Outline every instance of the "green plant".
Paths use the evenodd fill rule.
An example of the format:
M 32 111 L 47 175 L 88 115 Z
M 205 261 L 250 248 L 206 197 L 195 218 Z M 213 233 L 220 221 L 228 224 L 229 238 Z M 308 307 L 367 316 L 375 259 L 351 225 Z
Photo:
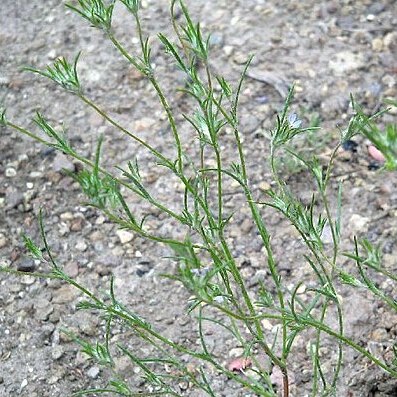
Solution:
M 328 192 L 332 167 L 339 147 L 357 133 L 364 133 L 384 150 L 388 168 L 395 168 L 396 156 L 394 149 L 395 131 L 391 129 L 383 141 L 373 121 L 379 114 L 368 118 L 356 104 L 356 113 L 325 165 L 314 157 L 307 159 L 290 148 L 286 151 L 311 172 L 317 185 L 310 205 L 304 205 L 289 189 L 277 165 L 278 154 L 297 136 L 310 132 L 314 128 L 304 128 L 296 115 L 289 112 L 293 94 L 293 87 L 270 135 L 270 165 L 275 185 L 268 193 L 267 201 L 255 196 L 249 180 L 246 163 L 249 159 L 243 149 L 239 120 L 239 97 L 250 57 L 235 88 L 221 76 L 214 76 L 209 63 L 209 39 L 204 36 L 199 24 L 193 22 L 183 1 L 172 0 L 170 10 L 177 43 L 160 33 L 158 38 L 175 64 L 186 76 L 186 84 L 183 90 L 195 106 L 192 112 L 183 115 L 197 139 L 197 159 L 187 156 L 179 125 L 152 66 L 150 40 L 145 38 L 141 25 L 139 0 L 120 0 L 132 15 L 135 21 L 141 50 L 139 55 L 132 54 L 119 42 L 112 29 L 112 15 L 115 1 L 80 0 L 67 6 L 104 33 L 120 54 L 150 82 L 167 117 L 175 148 L 174 158 L 168 157 L 150 143 L 124 127 L 90 99 L 79 80 L 78 71 L 79 54 L 72 63 L 62 57 L 43 70 L 32 68 L 28 70 L 50 79 L 94 110 L 113 126 L 136 142 L 153 156 L 159 166 L 164 168 L 182 184 L 184 191 L 177 210 L 170 208 L 148 190 L 141 176 L 138 161 L 131 161 L 121 168 L 122 177 L 100 165 L 102 140 L 99 136 L 94 160 L 84 157 L 68 140 L 66 134 L 58 132 L 39 112 L 34 120 L 41 133 L 37 134 L 7 119 L 5 111 L 0 112 L 0 125 L 20 132 L 81 162 L 85 169 L 70 175 L 80 184 L 90 203 L 121 228 L 131 230 L 142 237 L 168 245 L 179 265 L 178 273 L 166 276 L 182 284 L 194 296 L 188 310 L 196 316 L 200 343 L 199 348 L 177 343 L 164 336 L 142 317 L 117 300 L 112 277 L 108 294 L 103 296 L 88 289 L 66 274 L 49 247 L 41 212 L 39 216 L 42 243 L 38 244 L 28 237 L 24 237 L 26 247 L 34 257 L 48 264 L 51 272 L 35 276 L 60 279 L 79 289 L 86 298 L 79 303 L 79 309 L 99 312 L 105 324 L 105 342 L 92 343 L 70 334 L 88 355 L 99 364 L 113 370 L 113 356 L 116 352 L 129 358 L 144 374 L 145 384 L 138 391 L 116 374 L 103 389 L 79 391 L 75 395 L 106 393 L 125 396 L 146 395 L 181 395 L 176 386 L 179 381 L 186 381 L 210 396 L 216 396 L 205 369 L 211 367 L 231 378 L 243 388 L 261 396 L 277 396 L 277 390 L 270 378 L 271 370 L 255 357 L 264 355 L 282 374 L 281 390 L 284 397 L 290 396 L 289 364 L 294 360 L 293 349 L 298 335 L 314 330 L 315 335 L 310 349 L 313 366 L 312 395 L 336 395 L 345 346 L 352 348 L 392 376 L 397 377 L 396 359 L 391 363 L 384 362 L 344 334 L 344 317 L 339 291 L 343 283 L 355 288 L 366 288 L 396 311 L 396 303 L 373 283 L 367 273 L 367 267 L 395 281 L 395 276 L 380 266 L 376 249 L 367 241 L 356 243 L 352 254 L 345 254 L 340 250 L 341 228 L 342 186 L 338 189 L 336 214 L 331 209 L 332 194 Z M 234 181 L 248 206 L 259 237 L 266 253 L 266 267 L 270 275 L 258 291 L 249 291 L 227 236 L 234 213 L 225 208 L 225 186 L 229 180 Z M 298 293 L 301 283 L 289 288 L 280 273 L 271 240 L 271 234 L 261 207 L 270 207 L 287 219 L 297 231 L 308 251 L 303 260 L 310 265 L 316 282 L 305 290 L 305 300 Z M 208 348 L 204 330 L 207 323 L 218 325 L 244 348 L 243 369 L 252 364 L 252 372 L 244 376 L 223 365 Z M 170 220 L 183 226 L 186 234 L 184 239 L 160 235 L 146 227 L 145 218 L 139 219 L 127 203 L 130 191 L 156 208 Z M 139 356 L 122 344 L 111 345 L 111 329 L 117 321 L 152 349 L 149 356 Z M 338 354 L 333 373 L 324 373 L 320 351 L 324 337 L 333 337 L 337 344 Z M 224 157 L 221 148 L 222 134 L 226 127 L 232 130 L 237 159 L 230 164 Z M 359 273 L 356 277 L 339 265 L 344 254 L 356 262 Z M 279 335 L 269 338 L 262 322 L 265 318 L 280 325 Z M 322 241 L 326 225 L 331 230 L 332 248 L 328 249 Z M 187 356 L 199 363 L 197 372 L 193 372 L 181 356 Z M 178 26 L 176 15 L 178 6 L 184 18 L 184 26 Z M 328 316 L 336 317 L 337 327 L 328 326 Z M 165 363 L 175 370 L 170 374 L 160 370 Z M 2 272 L 19 273 L 3 266 Z

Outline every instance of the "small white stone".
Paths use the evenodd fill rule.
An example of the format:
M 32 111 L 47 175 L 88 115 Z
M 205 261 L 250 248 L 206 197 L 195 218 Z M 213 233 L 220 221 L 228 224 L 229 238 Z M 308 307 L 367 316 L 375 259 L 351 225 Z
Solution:
M 227 45 L 223 47 L 223 50 L 226 56 L 230 56 L 233 52 L 234 51 L 234 47 L 229 45 Z
M 47 55 L 48 59 L 53 60 L 56 58 L 56 51 L 55 49 L 51 49 L 48 53 Z
M 20 154 L 18 157 L 18 162 L 27 161 L 29 159 L 27 155 L 28 154 L 22 153 L 24 154 Z
M 60 222 L 59 225 L 59 233 L 62 237 L 63 236 L 67 235 L 70 231 L 69 225 L 64 222 Z
M 100 225 L 104 223 L 106 219 L 104 216 L 100 215 L 100 217 L 99 215 L 95 222 L 95 224 Z
M 273 325 L 268 319 L 263 319 L 261 322 L 262 325 L 264 329 L 268 330 L 270 331 L 271 329 L 272 331 Z
M 368 231 L 368 226 L 370 219 L 366 217 L 364 217 L 358 214 L 353 214 L 350 219 L 348 225 L 347 229 L 350 233 L 353 237 L 353 235 L 364 234 Z
M 73 218 L 73 214 L 70 212 L 65 212 L 60 215 L 60 219 L 64 221 L 68 220 L 72 220 Z
M 24 379 L 21 384 L 20 387 L 20 391 L 22 391 L 28 384 L 28 383 L 27 379 Z
M 76 245 L 75 247 L 78 251 L 82 252 L 86 251 L 87 247 L 87 245 L 83 240 L 79 240 Z
M 7 168 L 5 172 L 5 176 L 11 178 L 16 176 L 17 174 L 16 170 L 14 169 L 16 168 L 9 167 L 11 168 Z
M 230 356 L 228 357 L 239 357 L 243 356 L 244 352 L 244 349 L 240 347 L 234 347 L 236 348 L 231 348 L 228 355 Z
M 27 181 L 26 186 L 28 189 L 33 189 L 34 185 L 32 182 L 28 182 Z
M 133 233 L 130 232 L 125 230 L 117 230 L 116 233 L 122 244 L 124 244 L 128 243 L 132 241 L 134 237 Z
M 34 171 L 30 173 L 29 176 L 33 179 L 41 178 L 43 175 L 43 173 L 39 171 Z
M 27 275 L 26 276 L 22 276 L 21 281 L 22 284 L 27 285 L 32 285 L 36 280 L 37 279 L 33 276 Z
M 100 371 L 98 367 L 94 366 L 92 367 L 87 371 L 87 375 L 92 379 L 96 379 L 98 376 Z
M 264 192 L 271 190 L 271 186 L 268 182 L 264 181 L 261 181 L 258 185 L 259 189 Z

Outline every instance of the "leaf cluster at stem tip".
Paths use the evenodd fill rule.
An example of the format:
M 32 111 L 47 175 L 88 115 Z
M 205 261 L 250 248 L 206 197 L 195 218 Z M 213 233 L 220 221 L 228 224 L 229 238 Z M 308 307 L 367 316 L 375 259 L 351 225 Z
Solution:
M 79 52 L 75 58 L 73 63 L 69 63 L 65 57 L 61 57 L 56 60 L 52 66 L 47 66 L 45 70 L 35 69 L 37 68 L 28 67 L 24 68 L 24 69 L 48 78 L 56 83 L 68 91 L 76 94 L 80 94 L 82 90 L 81 87 L 77 72 L 77 63 L 79 59 L 81 52 Z
M 111 28 L 113 10 L 115 4 L 115 0 L 111 1 L 107 7 L 102 0 L 78 0 L 78 5 L 76 6 L 70 3 L 66 3 L 66 7 L 67 7 L 77 13 L 85 19 L 90 22 L 92 26 L 100 29 L 106 32 L 110 32 Z

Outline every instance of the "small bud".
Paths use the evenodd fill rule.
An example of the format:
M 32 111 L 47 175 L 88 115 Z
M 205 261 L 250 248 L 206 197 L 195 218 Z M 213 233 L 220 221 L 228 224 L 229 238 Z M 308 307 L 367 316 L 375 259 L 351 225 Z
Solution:
M 213 299 L 213 301 L 214 301 L 219 304 L 221 304 L 225 302 L 226 298 L 224 296 L 218 295 L 219 296 L 215 296 Z
M 0 108 L 0 126 L 4 126 L 7 124 L 6 115 L 5 117 L 6 109 L 1 107 Z
M 298 117 L 296 113 L 291 113 L 288 117 L 288 122 L 291 128 L 296 129 L 301 127 L 302 122 Z
M 191 269 L 191 273 L 196 276 L 199 277 L 203 277 L 207 275 L 211 268 L 212 267 L 206 266 L 208 267 L 201 268 L 197 268 Z

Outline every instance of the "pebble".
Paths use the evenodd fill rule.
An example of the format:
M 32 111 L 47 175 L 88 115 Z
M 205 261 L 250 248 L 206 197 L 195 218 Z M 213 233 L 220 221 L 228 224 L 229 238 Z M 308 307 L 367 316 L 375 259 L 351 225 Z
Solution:
M 253 223 L 251 219 L 245 218 L 241 223 L 239 227 L 242 234 L 246 234 L 245 235 L 250 233 L 253 227 Z
M 96 335 L 98 330 L 99 320 L 98 316 L 89 315 L 86 311 L 80 311 L 74 316 L 74 320 L 80 331 L 86 335 L 91 336 L 92 336 Z
M 47 54 L 48 59 L 50 60 L 54 60 L 56 57 L 57 56 L 56 51 L 55 49 L 51 49 Z
M 397 32 L 395 31 L 388 33 L 384 36 L 383 41 L 384 47 L 391 51 L 395 53 L 395 52 L 397 49 Z
M 16 168 L 6 168 L 5 175 L 6 177 L 11 178 L 15 177 L 17 174 L 16 170 L 14 169 Z
M 377 342 L 382 342 L 387 341 L 389 337 L 388 334 L 388 333 L 385 328 L 378 328 L 371 332 L 370 340 Z
M 377 52 L 381 52 L 383 49 L 383 39 L 378 37 L 378 38 L 373 39 L 371 45 L 373 50 Z
M 258 187 L 261 191 L 265 192 L 271 190 L 271 186 L 268 182 L 264 181 L 263 181 L 259 183 Z
M 65 265 L 64 269 L 67 275 L 71 277 L 72 278 L 76 278 L 79 273 L 79 268 L 77 262 L 73 261 L 70 262 L 69 262 Z
M 103 224 L 106 220 L 106 219 L 103 215 L 99 215 L 95 222 L 95 224 L 99 225 Z
M 84 225 L 85 221 L 86 220 L 82 217 L 80 216 L 76 218 L 72 221 L 70 228 L 71 231 L 81 231 Z
M 229 354 L 228 352 L 229 357 L 239 357 L 243 356 L 244 352 L 244 348 L 238 347 L 236 348 L 234 348 L 230 349 Z
M 368 152 L 371 157 L 375 160 L 379 162 L 384 162 L 385 160 L 384 156 L 383 155 L 374 145 L 370 145 L 369 147 L 368 145 Z
M 28 384 L 28 383 L 27 379 L 24 379 L 21 384 L 20 387 L 20 393 Z
M 60 222 L 58 226 L 59 228 L 59 232 L 60 236 L 64 236 L 70 233 L 70 228 L 68 224 L 64 222 Z
M 91 242 L 96 242 L 101 240 L 105 237 L 104 236 L 101 231 L 94 231 L 94 232 L 90 234 L 89 238 Z
M 53 296 L 52 303 L 56 303 L 60 304 L 67 303 L 72 301 L 78 296 L 79 292 L 73 287 L 69 285 L 62 285 L 61 287 L 54 292 L 53 291 Z
M 30 203 L 35 196 L 36 196 L 36 192 L 33 190 L 29 190 L 24 193 L 23 194 L 23 199 L 24 197 L 23 203 L 24 201 L 24 207 L 25 211 L 27 211 L 31 209 L 31 205 Z
M 132 129 L 137 132 L 143 132 L 149 130 L 155 123 L 153 118 L 145 117 L 144 118 L 137 120 L 133 123 L 133 127 Z
M 66 212 L 61 214 L 60 213 L 60 218 L 62 221 L 66 221 L 74 219 L 73 218 L 73 214 L 70 212 Z
M 92 378 L 90 379 L 95 379 L 99 376 L 100 370 L 98 367 L 94 366 L 90 368 L 87 372 L 88 377 Z
M 113 256 L 120 257 L 124 255 L 124 251 L 122 247 L 121 246 L 117 246 L 113 248 L 111 252 Z
M 266 270 L 262 269 L 258 269 L 260 270 L 256 270 L 253 276 L 249 279 L 248 284 L 251 287 L 258 285 L 260 283 L 265 281 L 268 275 Z
M 51 356 L 53 360 L 57 360 L 61 358 L 62 357 L 64 353 L 64 349 L 63 346 L 59 345 L 57 345 L 53 347 L 51 352 Z
M 51 385 L 58 383 L 59 379 L 59 377 L 55 375 L 54 375 L 50 377 L 49 378 L 47 381 L 48 384 Z
M 4 234 L 0 233 L 0 249 L 5 247 L 7 244 L 7 240 Z
M 35 314 L 35 318 L 42 321 L 47 321 L 50 315 L 53 311 L 54 309 L 52 304 L 48 299 L 42 298 L 40 298 L 35 300 L 34 304 Z
M 358 214 L 353 214 L 350 219 L 348 224 L 347 231 L 348 229 L 350 234 L 353 238 L 353 235 L 363 234 L 367 232 L 368 230 L 368 226 L 370 219 L 366 217 L 364 217 Z
M 21 279 L 21 283 L 25 285 L 32 285 L 36 280 L 37 279 L 33 276 L 23 276 Z
M 343 75 L 346 73 L 352 72 L 361 68 L 365 66 L 364 58 L 363 58 L 362 54 L 356 54 L 349 51 L 343 51 L 336 54 L 329 62 L 329 67 L 338 75 Z
M 128 357 L 124 356 L 122 356 L 114 359 L 114 363 L 115 367 L 114 366 L 115 373 L 117 373 L 121 375 L 122 376 L 128 376 L 131 372 L 132 374 L 133 367 L 131 361 Z
M 234 47 L 229 45 L 227 45 L 223 47 L 223 51 L 227 57 L 231 56 L 234 51 Z
M 65 155 L 63 153 L 57 152 L 57 153 L 53 161 L 53 166 L 52 164 L 53 171 L 60 173 L 64 170 L 71 171 L 69 172 L 74 172 L 75 170 L 75 166 L 71 160 Z
M 261 322 L 262 325 L 265 330 L 271 331 L 273 328 L 273 324 L 267 319 L 263 319 Z
M 328 13 L 333 14 L 337 12 L 339 8 L 339 2 L 332 0 L 325 3 L 326 5 L 326 9 Z
M 6 206 L 6 210 L 12 209 L 17 207 L 21 204 L 22 204 L 24 199 L 23 194 L 22 192 L 15 189 L 16 188 L 11 188 L 10 190 L 6 191 L 6 201 L 7 205 Z
M 75 247 L 78 251 L 82 252 L 86 251 L 88 247 L 86 243 L 82 240 L 80 240 L 76 243 Z
M 375 2 L 369 6 L 367 12 L 370 14 L 377 15 L 384 11 L 386 6 L 380 2 Z
M 99 265 L 96 265 L 94 269 L 95 269 L 96 273 L 97 273 L 101 276 L 106 276 L 110 274 L 111 274 L 111 272 L 110 268 L 102 264 L 97 264 Z
M 30 178 L 35 179 L 41 178 L 43 177 L 43 173 L 39 171 L 32 171 L 29 175 Z
M 124 230 L 117 230 L 116 233 L 122 245 L 130 242 L 133 240 L 134 236 L 134 234 L 128 231 Z

